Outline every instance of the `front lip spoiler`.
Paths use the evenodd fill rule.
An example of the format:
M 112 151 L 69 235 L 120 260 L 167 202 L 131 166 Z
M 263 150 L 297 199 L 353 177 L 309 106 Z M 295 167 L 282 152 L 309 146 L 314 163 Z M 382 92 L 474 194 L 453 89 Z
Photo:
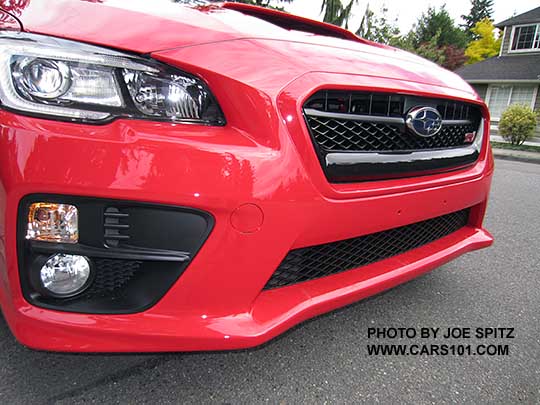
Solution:
M 466 147 L 434 150 L 413 151 L 398 153 L 394 152 L 390 153 L 357 152 L 329 153 L 325 156 L 325 174 L 330 182 L 344 182 L 370 180 L 381 178 L 387 179 L 405 177 L 410 177 L 416 175 L 426 175 L 463 168 L 475 163 L 479 156 L 479 150 L 474 144 Z

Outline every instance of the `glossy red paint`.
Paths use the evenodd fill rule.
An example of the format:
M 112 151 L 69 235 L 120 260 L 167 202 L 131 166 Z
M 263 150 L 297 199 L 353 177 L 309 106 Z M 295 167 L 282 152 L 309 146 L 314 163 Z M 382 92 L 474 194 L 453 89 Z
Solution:
M 227 8 L 187 9 L 174 5 L 176 12 L 154 10 L 149 14 L 121 9 L 112 1 L 103 3 L 33 0 L 15 10 L 26 30 L 144 53 L 152 52 L 152 57 L 198 75 L 206 81 L 226 114 L 227 126 L 212 127 L 121 119 L 105 125 L 86 125 L 31 118 L 0 110 L 0 302 L 3 314 L 16 337 L 28 347 L 45 350 L 90 352 L 218 350 L 251 347 L 265 342 L 299 322 L 392 287 L 432 269 L 468 251 L 489 246 L 493 238 L 481 227 L 494 169 L 486 132 L 480 158 L 474 166 L 448 173 L 412 178 L 352 184 L 331 184 L 326 181 L 303 120 L 301 106 L 311 93 L 323 88 L 380 90 L 463 100 L 481 105 L 489 129 L 488 109 L 467 84 L 453 74 L 406 53 L 349 40 L 292 33 Z M 194 207 L 210 212 L 215 218 L 215 229 L 181 278 L 157 304 L 142 313 L 126 315 L 97 315 L 58 312 L 31 306 L 23 297 L 19 281 L 15 233 L 18 201 L 30 193 L 52 193 L 142 201 Z M 290 249 L 359 236 L 404 225 L 464 208 L 473 207 L 469 226 L 447 237 L 402 255 L 351 271 L 279 289 L 262 291 L 263 286 Z
M 248 15 L 255 16 L 266 21 L 269 20 L 278 25 L 282 24 L 292 29 L 301 28 L 315 34 L 351 40 L 367 44 L 378 47 L 386 47 L 384 45 L 373 42 L 360 37 L 345 29 L 328 23 L 311 20 L 303 17 L 281 12 L 281 11 L 270 8 L 264 8 L 244 3 L 226 2 L 221 6 L 226 9 L 236 10 Z
M 243 7 L 235 5 L 195 7 L 182 7 L 167 0 L 158 0 L 150 2 L 143 0 L 131 0 L 127 2 L 112 0 L 95 1 L 47 0 L 22 0 L 16 2 L 0 1 L 0 7 L 24 21 L 24 27 L 26 31 L 99 44 L 141 53 L 148 53 L 152 51 L 241 38 L 269 38 L 291 40 L 291 33 L 254 17 L 248 17 L 232 9 Z M 309 35 L 294 34 L 292 39 L 308 40 Z

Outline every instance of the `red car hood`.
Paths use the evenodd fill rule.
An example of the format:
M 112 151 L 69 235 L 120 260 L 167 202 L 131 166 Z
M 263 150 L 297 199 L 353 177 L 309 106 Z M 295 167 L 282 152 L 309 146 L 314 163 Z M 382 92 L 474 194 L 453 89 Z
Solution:
M 182 6 L 169 0 L 16 0 L 0 0 L 1 7 L 19 19 L 25 31 L 55 36 L 143 54 L 178 48 L 191 48 L 196 45 L 213 44 L 223 43 L 225 48 L 231 48 L 230 41 L 249 40 L 251 56 L 258 58 L 258 48 L 272 51 L 283 64 L 283 69 L 288 69 L 297 76 L 312 71 L 319 71 L 361 74 L 400 79 L 457 89 L 467 93 L 474 94 L 470 87 L 456 75 L 412 54 L 399 50 L 365 41 L 340 28 L 325 28 L 323 24 L 302 19 L 293 26 L 297 29 L 287 29 L 243 12 L 219 5 L 195 7 Z M 301 26 L 315 25 L 315 31 L 329 31 L 322 35 L 300 31 Z

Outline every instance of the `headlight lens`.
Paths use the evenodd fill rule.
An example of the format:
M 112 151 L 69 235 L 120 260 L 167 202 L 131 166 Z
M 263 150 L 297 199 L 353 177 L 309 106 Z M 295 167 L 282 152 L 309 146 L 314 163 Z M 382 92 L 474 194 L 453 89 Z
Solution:
M 38 59 L 22 57 L 14 57 L 13 71 L 12 74 L 16 86 L 21 93 L 31 96 L 48 99 L 52 99 L 62 95 L 68 90 L 71 84 L 71 73 L 69 68 L 66 64 L 62 62 L 43 59 Z
M 0 101 L 5 107 L 19 112 L 85 122 L 103 122 L 120 117 L 200 123 L 211 125 L 223 125 L 225 121 L 217 102 L 204 83 L 199 79 L 184 72 L 156 62 L 85 44 L 33 34 L 4 32 L 0 36 Z

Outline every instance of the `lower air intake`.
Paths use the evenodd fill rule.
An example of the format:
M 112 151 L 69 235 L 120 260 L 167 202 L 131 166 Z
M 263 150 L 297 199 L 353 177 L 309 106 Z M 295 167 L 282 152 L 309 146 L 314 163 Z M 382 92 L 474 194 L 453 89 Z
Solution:
M 389 258 L 422 246 L 451 234 L 467 225 L 470 209 L 464 209 L 453 213 L 416 223 L 380 232 L 359 237 L 290 251 L 267 283 L 264 289 L 271 289 L 316 279 L 356 268 Z

